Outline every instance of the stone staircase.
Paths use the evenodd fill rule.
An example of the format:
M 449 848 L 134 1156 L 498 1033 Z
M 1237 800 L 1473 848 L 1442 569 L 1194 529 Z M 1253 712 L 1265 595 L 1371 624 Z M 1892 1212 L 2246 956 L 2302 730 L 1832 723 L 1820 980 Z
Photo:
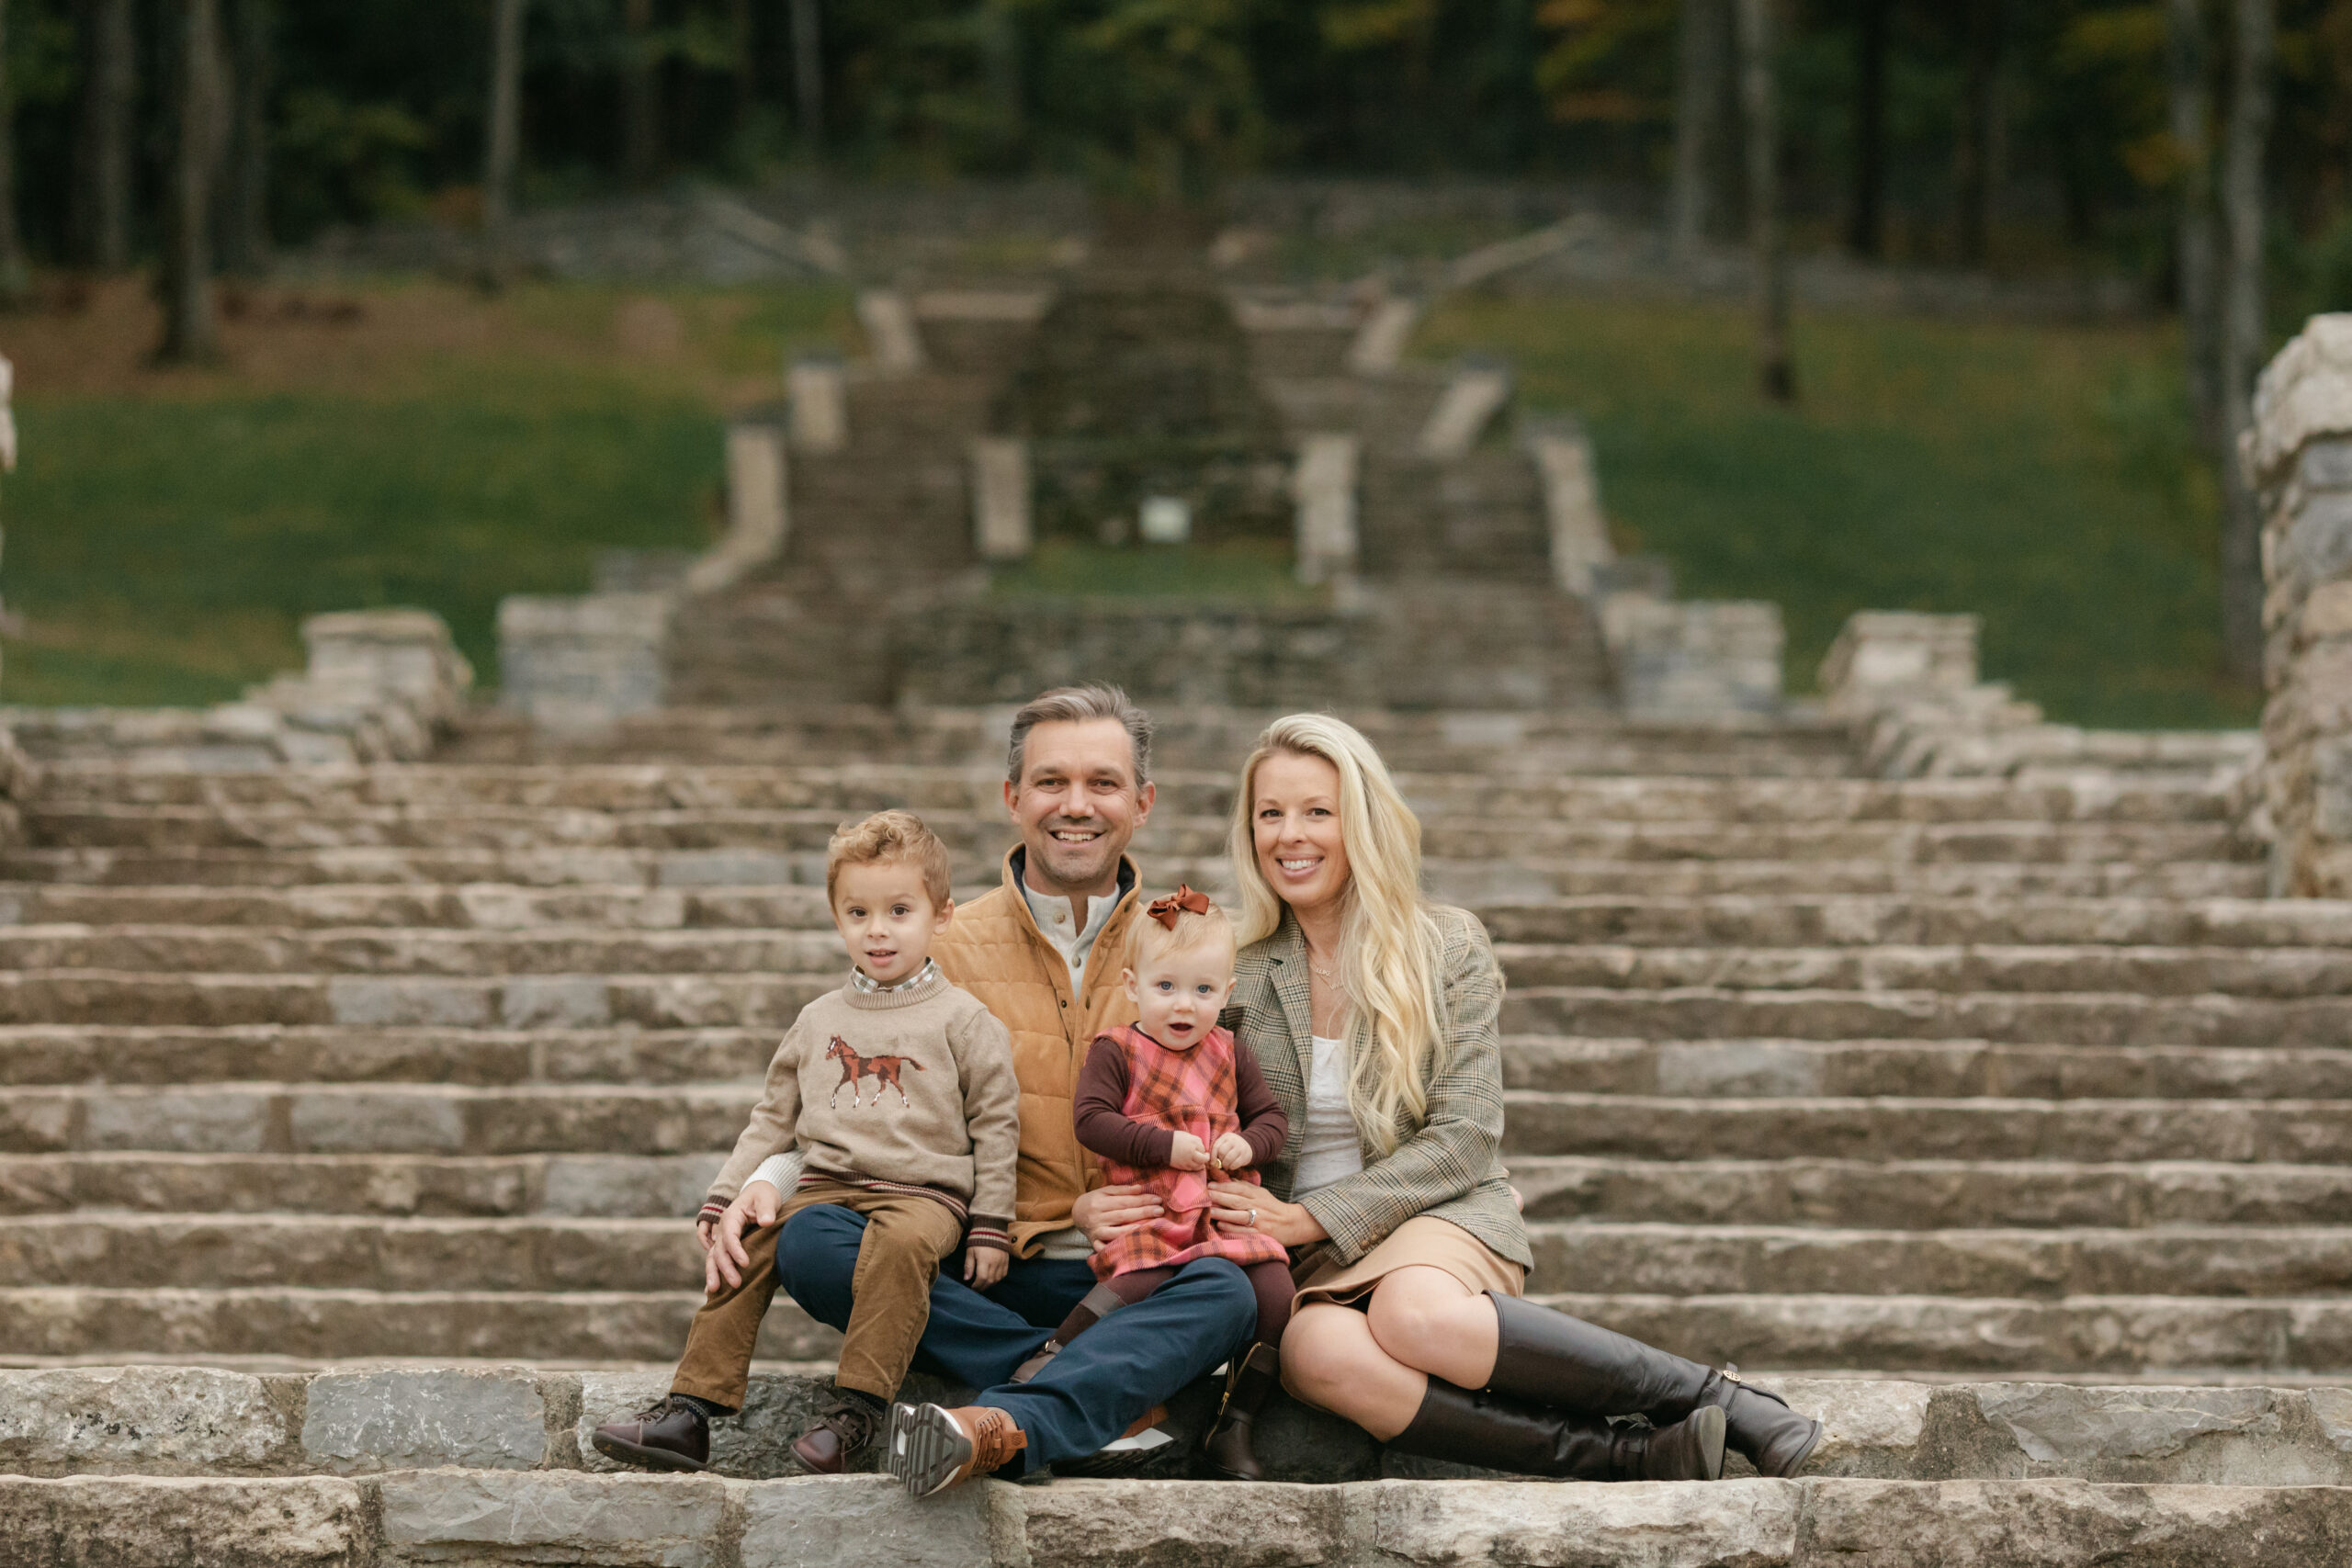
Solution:
M 1433 891 L 1479 910 L 1508 968 L 1509 1156 L 1534 1235 L 1540 1297 L 1699 1358 L 1737 1361 L 1827 1418 L 1831 1436 L 1808 1479 L 1631 1489 L 1463 1481 L 1290 1406 L 1264 1445 L 1290 1489 L 1167 1482 L 991 1487 L 919 1512 L 877 1482 L 775 1479 L 834 1337 L 778 1301 L 752 1408 L 721 1450 L 722 1480 L 612 1476 L 580 1435 L 657 1391 L 697 1298 L 698 1261 L 685 1220 L 749 1105 L 776 1033 L 840 969 L 821 897 L 821 844 L 841 818 L 890 803 L 918 808 L 956 850 L 959 886 L 984 886 L 1003 846 L 999 712 L 709 706 L 661 711 L 588 739 L 481 716 L 426 764 L 220 773 L 52 764 L 0 875 L 0 1562 L 2336 1562 L 2351 1540 L 2352 1092 L 2352 905 L 2260 900 L 2264 874 L 2210 781 L 2161 769 L 1901 783 L 1855 778 L 1845 731 L 1815 721 L 1742 728 L 1634 726 L 1600 714 L 1364 714 L 1424 818 Z M 1220 883 L 1227 769 L 1263 715 L 1204 708 L 1168 712 L 1158 809 L 1136 847 L 1153 881 Z M 1206 1419 L 1205 1384 L 1179 1403 L 1180 1427 Z

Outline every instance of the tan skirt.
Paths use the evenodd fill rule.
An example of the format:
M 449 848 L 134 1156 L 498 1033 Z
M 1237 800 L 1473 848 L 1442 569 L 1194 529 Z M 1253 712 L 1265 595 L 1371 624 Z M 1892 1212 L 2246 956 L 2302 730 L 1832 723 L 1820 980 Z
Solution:
M 1317 1302 L 1360 1304 L 1385 1275 L 1407 1267 L 1432 1267 L 1445 1271 L 1475 1294 L 1490 1291 L 1517 1298 L 1524 1292 L 1524 1270 L 1517 1264 L 1499 1256 L 1463 1228 L 1444 1219 L 1423 1213 L 1407 1222 L 1372 1250 L 1349 1266 L 1330 1261 L 1316 1269 L 1300 1286 L 1293 1309 Z

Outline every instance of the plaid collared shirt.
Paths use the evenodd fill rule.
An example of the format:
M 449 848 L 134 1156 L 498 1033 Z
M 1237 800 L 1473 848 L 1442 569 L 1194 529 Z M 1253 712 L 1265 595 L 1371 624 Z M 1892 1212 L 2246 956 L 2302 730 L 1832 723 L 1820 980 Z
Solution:
M 1533 1264 L 1527 1234 L 1510 1193 L 1499 1153 L 1504 1112 L 1499 1020 L 1505 981 L 1484 929 L 1475 916 L 1457 908 L 1431 906 L 1440 936 L 1441 1022 L 1453 1053 L 1446 1069 L 1429 1083 L 1425 1120 L 1417 1124 L 1399 1114 L 1396 1148 L 1383 1157 L 1368 1141 L 1363 1144 L 1363 1171 L 1295 1198 L 1325 1227 L 1332 1254 L 1345 1264 L 1363 1256 L 1409 1219 L 1427 1213 L 1460 1225 L 1499 1256 L 1527 1268 Z M 1281 928 L 1238 956 L 1235 998 L 1221 1019 L 1253 1053 L 1267 1083 L 1290 1118 L 1290 1142 L 1263 1173 L 1268 1190 L 1289 1201 L 1306 1123 L 1306 1087 L 1312 1065 L 1311 1002 L 1305 942 L 1295 919 L 1285 911 Z

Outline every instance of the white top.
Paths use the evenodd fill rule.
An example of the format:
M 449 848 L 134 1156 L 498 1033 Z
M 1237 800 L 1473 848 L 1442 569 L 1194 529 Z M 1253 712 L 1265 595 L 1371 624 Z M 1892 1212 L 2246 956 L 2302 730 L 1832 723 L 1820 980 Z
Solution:
M 1083 993 L 1085 971 L 1095 941 L 1120 901 L 1120 892 L 1088 898 L 1088 917 L 1082 928 L 1075 920 L 1071 898 L 1040 893 L 1023 881 L 1019 885 L 1041 934 L 1065 960 L 1073 993 Z
M 801 1150 L 794 1148 L 768 1156 L 746 1180 L 745 1187 L 755 1181 L 765 1181 L 776 1188 L 780 1194 L 788 1197 L 796 1189 L 805 1163 L 805 1156 Z
M 1363 1171 L 1361 1142 L 1348 1101 L 1347 1051 L 1344 1040 L 1312 1036 L 1312 1068 L 1306 1093 L 1306 1122 L 1301 1150 L 1294 1169 L 1293 1200 Z

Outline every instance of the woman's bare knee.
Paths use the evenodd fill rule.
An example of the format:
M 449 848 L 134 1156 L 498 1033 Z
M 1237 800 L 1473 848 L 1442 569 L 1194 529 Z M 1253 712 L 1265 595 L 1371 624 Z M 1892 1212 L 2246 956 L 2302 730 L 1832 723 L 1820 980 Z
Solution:
M 1492 1309 L 1485 1299 L 1443 1272 L 1433 1269 L 1409 1269 L 1389 1275 L 1374 1291 L 1365 1315 L 1370 1335 L 1386 1355 L 1405 1365 L 1469 1386 L 1482 1386 L 1492 1365 L 1495 1331 Z
M 1352 1347 L 1344 1316 L 1361 1320 L 1361 1314 L 1341 1307 L 1310 1306 L 1295 1314 L 1280 1345 L 1282 1380 L 1286 1391 L 1296 1400 L 1328 1409 L 1327 1392 L 1346 1386 L 1349 1367 L 1361 1361 L 1360 1347 Z

